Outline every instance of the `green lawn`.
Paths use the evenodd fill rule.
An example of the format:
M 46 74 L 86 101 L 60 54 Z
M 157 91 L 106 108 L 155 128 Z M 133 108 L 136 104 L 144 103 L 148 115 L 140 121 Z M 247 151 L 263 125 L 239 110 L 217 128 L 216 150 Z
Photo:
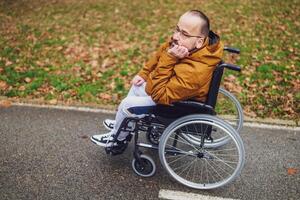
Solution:
M 296 0 L 281 1 L 277 0 L 232 0 L 228 1 L 220 0 L 203 1 L 165 0 L 156 1 L 128 0 L 93 0 L 81 1 L 71 0 L 49 1 L 5 1 L 0 1 L 0 96 L 28 99 L 42 99 L 46 102 L 55 99 L 66 103 L 75 102 L 80 103 L 117 104 L 126 94 L 130 86 L 129 82 L 151 54 L 170 34 L 180 15 L 190 9 L 201 9 L 210 17 L 213 30 L 220 34 L 225 44 L 239 48 L 243 51 L 240 57 L 225 55 L 224 59 L 242 66 L 243 70 L 240 74 L 227 71 L 224 78 L 224 86 L 238 97 L 243 105 L 245 114 L 254 117 L 267 117 L 299 120 L 300 106 L 300 40 L 300 1 Z

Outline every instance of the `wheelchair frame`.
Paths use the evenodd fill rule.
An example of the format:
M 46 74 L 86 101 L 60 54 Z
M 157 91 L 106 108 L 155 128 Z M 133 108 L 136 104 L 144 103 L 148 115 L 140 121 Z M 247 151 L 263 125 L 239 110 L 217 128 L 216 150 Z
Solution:
M 174 103 L 171 107 L 176 108 L 173 113 L 177 113 L 177 108 L 183 108 L 184 112 L 180 114 L 179 118 L 172 118 L 162 117 L 158 110 L 163 109 L 170 109 L 170 106 L 164 106 L 158 105 L 154 111 L 141 117 L 137 116 L 128 117 L 124 119 L 118 131 L 114 136 L 114 141 L 118 143 L 118 146 L 106 147 L 105 150 L 107 154 L 115 155 L 123 153 L 127 146 L 129 141 L 134 137 L 134 146 L 132 167 L 136 174 L 145 177 L 149 177 L 154 175 L 156 169 L 155 164 L 151 157 L 145 155 L 140 151 L 139 147 L 153 149 L 159 151 L 159 157 L 162 164 L 169 174 L 177 181 L 189 187 L 197 189 L 213 189 L 227 184 L 237 177 L 243 167 L 245 156 L 243 144 L 239 134 L 243 121 L 243 116 L 242 109 L 237 99 L 226 90 L 219 88 L 223 74 L 224 68 L 240 71 L 240 67 L 232 64 L 225 63 L 222 61 L 214 71 L 206 102 L 204 103 L 192 101 L 183 101 Z M 233 169 L 221 169 L 230 174 L 224 178 L 218 173 L 219 177 L 212 176 L 216 181 L 201 182 L 197 183 L 182 177 L 172 169 L 172 164 L 168 163 L 168 156 L 189 157 L 195 162 L 201 161 L 216 163 L 220 161 L 220 149 L 229 144 L 234 144 L 237 151 L 234 155 L 236 160 L 228 165 Z M 219 92 L 223 94 L 233 102 L 238 111 L 238 120 L 236 130 L 225 121 L 216 117 L 216 113 L 214 109 L 216 105 Z M 138 142 L 139 132 L 146 132 L 147 138 L 150 144 Z M 117 138 L 121 131 L 131 132 L 124 141 L 120 142 Z M 213 138 L 217 129 L 226 135 L 217 140 Z M 232 53 L 239 53 L 238 49 L 227 47 L 223 49 Z M 133 129 L 127 126 L 131 121 L 135 125 Z M 179 148 L 180 145 L 187 149 L 192 149 L 186 152 Z M 199 171 L 194 166 L 194 173 Z M 172 140 L 172 146 L 167 142 Z M 237 166 L 231 166 L 233 162 Z M 175 134 L 174 138 L 171 134 Z M 205 178 L 208 179 L 208 174 Z

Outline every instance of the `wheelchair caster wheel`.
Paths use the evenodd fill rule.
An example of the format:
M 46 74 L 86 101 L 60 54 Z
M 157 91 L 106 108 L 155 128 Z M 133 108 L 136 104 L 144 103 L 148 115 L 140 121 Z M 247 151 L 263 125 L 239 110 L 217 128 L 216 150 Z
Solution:
M 140 161 L 138 161 L 135 157 L 132 161 L 132 167 L 135 173 L 140 176 L 145 177 L 149 177 L 153 176 L 156 170 L 156 167 L 154 162 L 152 158 L 143 154 L 140 157 Z

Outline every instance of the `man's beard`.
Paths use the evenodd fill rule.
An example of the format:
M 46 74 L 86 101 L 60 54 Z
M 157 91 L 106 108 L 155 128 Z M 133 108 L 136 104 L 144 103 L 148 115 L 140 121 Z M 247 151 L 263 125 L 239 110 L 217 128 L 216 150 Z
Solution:
M 172 48 L 176 45 L 179 45 L 177 40 L 171 39 L 170 43 L 168 44 L 170 44 L 170 48 Z M 195 46 L 194 48 L 190 49 L 188 49 L 189 53 L 191 54 L 198 50 Z

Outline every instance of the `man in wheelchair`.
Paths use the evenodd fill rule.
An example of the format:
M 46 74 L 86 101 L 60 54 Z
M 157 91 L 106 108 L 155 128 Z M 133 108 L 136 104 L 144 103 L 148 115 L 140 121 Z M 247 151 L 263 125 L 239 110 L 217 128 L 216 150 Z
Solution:
M 157 105 L 170 105 L 183 100 L 191 100 L 205 102 L 212 76 L 215 67 L 221 60 L 223 52 L 223 45 L 218 36 L 211 31 L 208 17 L 200 11 L 196 10 L 192 10 L 185 13 L 180 17 L 173 34 L 170 40 L 162 45 L 155 54 L 132 80 L 132 86 L 126 98 L 122 100 L 121 104 L 119 105 L 115 120 L 106 119 L 103 123 L 106 128 L 111 131 L 105 134 L 91 136 L 92 142 L 100 146 L 108 148 L 120 145 L 123 141 L 128 140 L 130 130 L 133 130 L 135 125 L 133 122 L 124 122 L 124 119 L 133 116 L 142 118 L 147 114 Z M 126 124 L 127 128 L 121 128 Z

